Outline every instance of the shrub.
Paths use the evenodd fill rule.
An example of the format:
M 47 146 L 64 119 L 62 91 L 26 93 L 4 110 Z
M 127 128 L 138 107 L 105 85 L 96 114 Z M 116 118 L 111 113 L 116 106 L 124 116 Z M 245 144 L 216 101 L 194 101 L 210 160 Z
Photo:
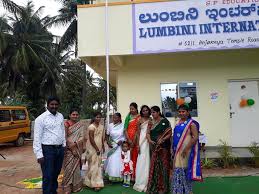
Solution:
M 223 166 L 223 168 L 227 168 L 231 166 L 234 166 L 236 161 L 237 161 L 237 158 L 233 156 L 231 152 L 231 148 L 227 143 L 226 141 L 220 140 L 219 151 L 218 151 L 220 155 L 220 162 Z
M 202 168 L 206 168 L 209 169 L 217 166 L 216 162 L 215 161 L 215 160 L 207 158 L 206 156 L 203 160 L 202 158 L 201 165 L 202 163 Z
M 252 142 L 249 148 L 248 148 L 251 154 L 253 154 L 254 157 L 259 157 L 259 143 L 255 142 Z
M 248 148 L 251 153 L 253 154 L 252 161 L 252 162 L 256 165 L 254 166 L 258 168 L 259 166 L 259 143 L 255 142 L 252 142 L 249 148 Z

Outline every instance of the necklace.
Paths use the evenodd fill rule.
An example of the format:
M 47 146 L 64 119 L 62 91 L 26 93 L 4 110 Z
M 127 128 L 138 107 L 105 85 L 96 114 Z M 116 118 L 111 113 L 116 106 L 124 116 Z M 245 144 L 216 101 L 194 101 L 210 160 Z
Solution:
M 153 124 L 154 122 L 154 125 L 157 125 L 161 120 L 161 116 L 158 120 L 154 120 Z

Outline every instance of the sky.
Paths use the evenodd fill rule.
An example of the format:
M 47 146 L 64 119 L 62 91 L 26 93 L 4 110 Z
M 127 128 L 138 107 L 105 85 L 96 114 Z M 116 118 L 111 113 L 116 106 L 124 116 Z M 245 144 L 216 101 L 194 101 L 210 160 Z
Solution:
M 44 6 L 43 12 L 42 15 L 43 17 L 47 15 L 52 16 L 54 16 L 58 14 L 58 11 L 61 7 L 61 5 L 58 0 L 31 0 L 35 6 L 35 10 L 37 10 L 39 7 Z M 64 27 L 53 27 L 49 30 L 55 35 L 62 36 L 66 28 Z M 28 1 L 29 0 L 14 0 L 12 1 L 19 5 L 26 5 Z M 0 7 L 0 15 L 2 15 L 6 13 L 6 12 L 3 8 L 1 4 Z

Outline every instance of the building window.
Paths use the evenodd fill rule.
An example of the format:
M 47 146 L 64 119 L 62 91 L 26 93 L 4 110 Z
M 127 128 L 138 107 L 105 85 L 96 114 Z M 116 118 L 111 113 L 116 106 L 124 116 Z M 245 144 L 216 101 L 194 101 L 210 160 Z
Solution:
M 77 0 L 77 4 L 81 5 L 84 4 L 94 4 L 92 3 L 96 0 Z
M 11 118 L 9 110 L 0 110 L 0 122 L 7 122 L 11 121 Z
M 162 83 L 161 86 L 161 92 L 162 108 L 163 112 L 166 117 L 176 117 L 177 115 L 177 104 L 176 100 L 180 98 L 184 98 L 189 97 L 191 98 L 191 102 L 188 104 L 190 109 L 190 112 L 192 117 L 196 117 L 198 116 L 197 105 L 197 91 L 196 82 L 180 82 L 178 83 Z
M 26 118 L 26 114 L 24 110 L 12 110 L 12 115 L 13 121 L 21 120 L 25 120 Z

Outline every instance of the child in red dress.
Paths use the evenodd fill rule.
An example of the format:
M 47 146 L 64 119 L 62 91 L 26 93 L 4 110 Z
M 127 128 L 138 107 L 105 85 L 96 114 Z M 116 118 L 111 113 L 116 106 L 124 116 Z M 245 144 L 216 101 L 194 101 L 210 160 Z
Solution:
M 129 187 L 130 185 L 131 175 L 133 172 L 133 164 L 130 158 L 130 151 L 128 142 L 124 141 L 122 144 L 121 161 L 122 166 L 121 171 L 124 180 L 123 185 L 125 187 Z

